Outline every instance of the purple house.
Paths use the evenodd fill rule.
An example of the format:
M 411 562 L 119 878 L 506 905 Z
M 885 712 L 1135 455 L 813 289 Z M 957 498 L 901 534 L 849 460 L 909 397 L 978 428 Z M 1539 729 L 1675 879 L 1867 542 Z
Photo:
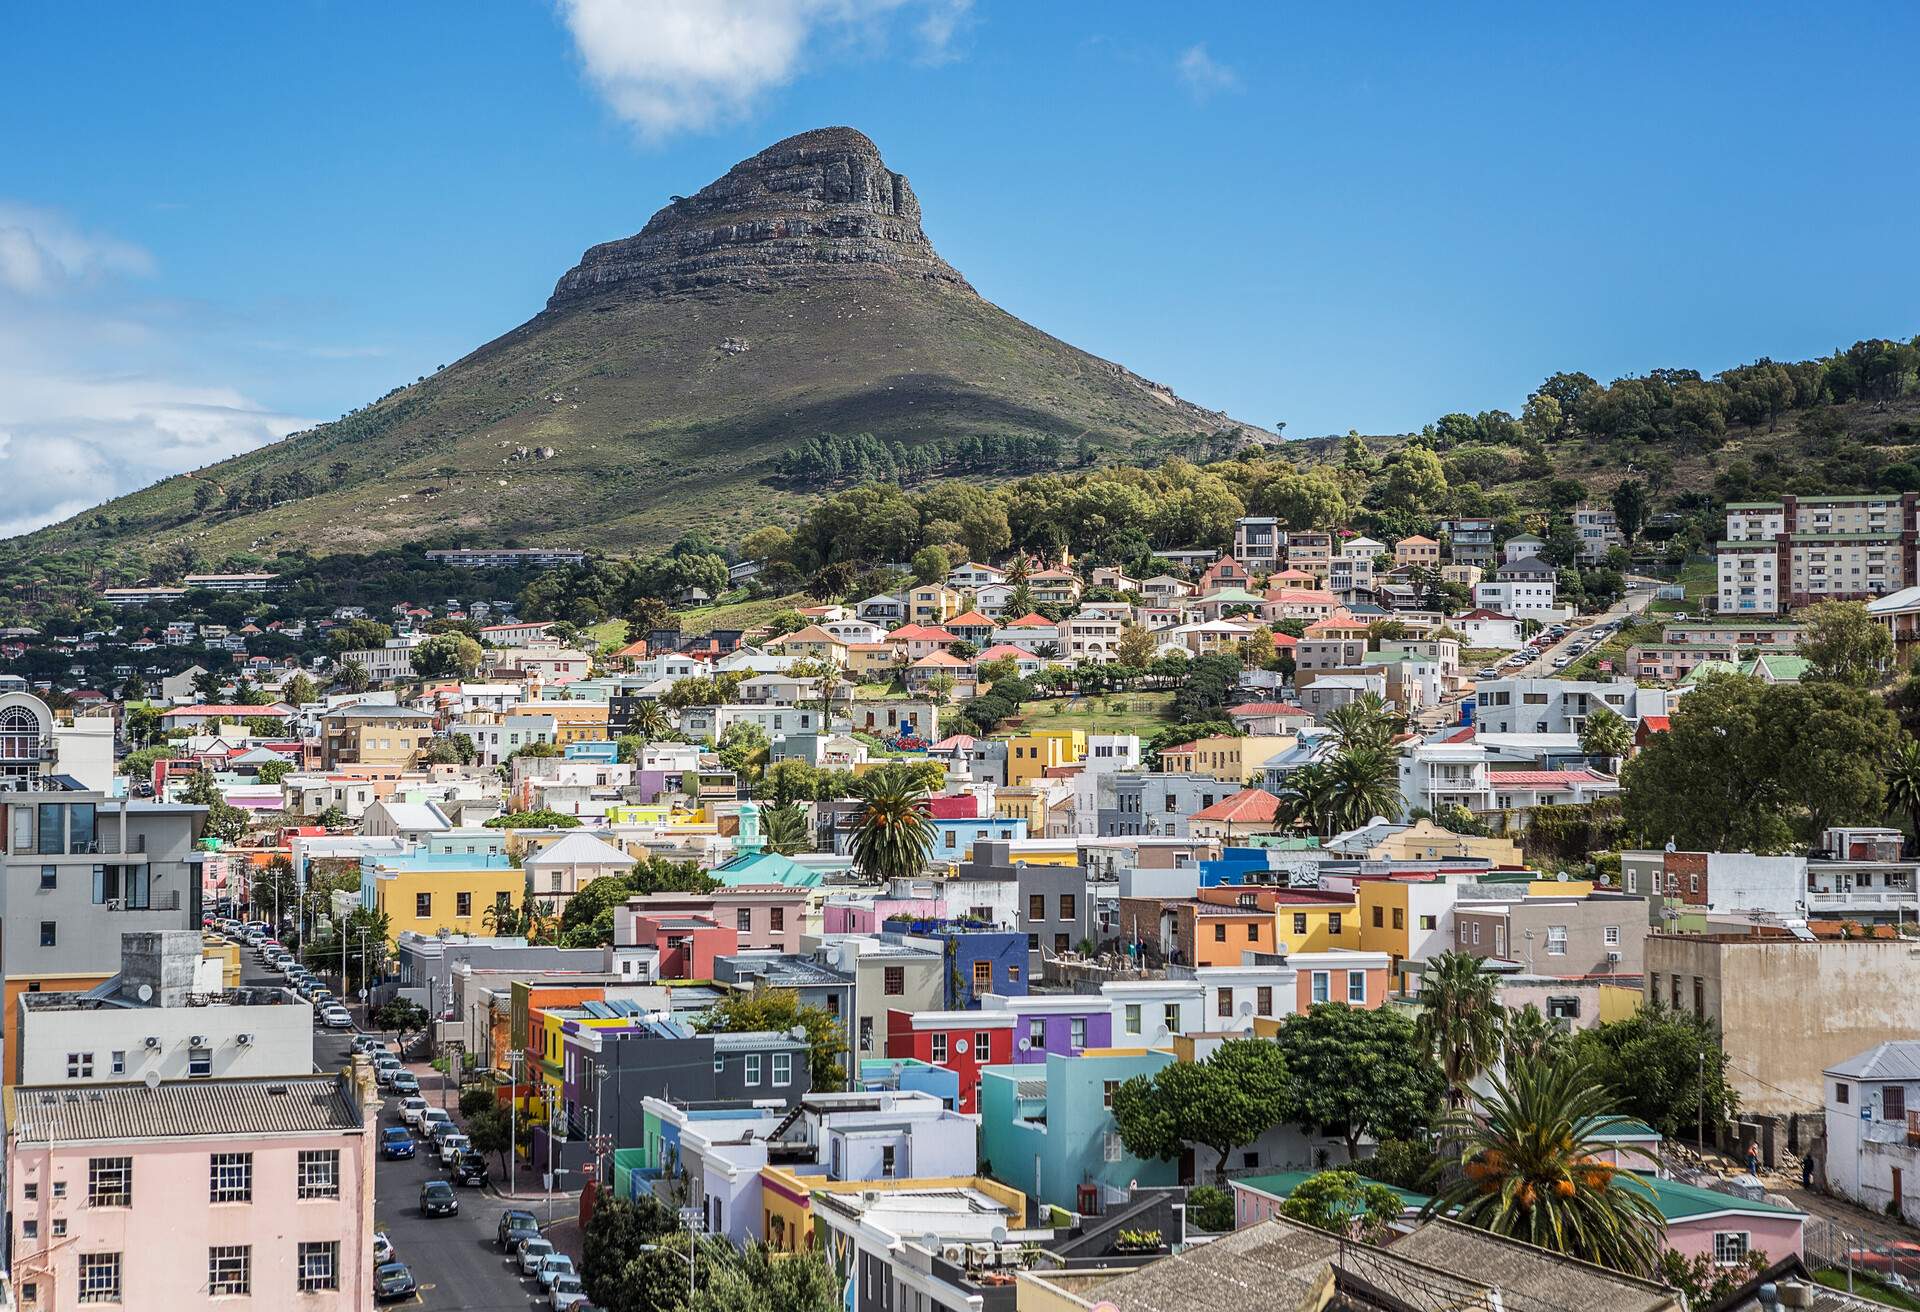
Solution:
M 988 993 L 980 998 L 981 1010 L 1013 1012 L 1017 1019 L 1013 1033 L 1013 1060 L 1015 1064 L 1043 1064 L 1050 1053 L 1074 1057 L 1090 1049 L 1102 1049 L 1112 1045 L 1111 1002 L 1101 994 L 1008 996 Z

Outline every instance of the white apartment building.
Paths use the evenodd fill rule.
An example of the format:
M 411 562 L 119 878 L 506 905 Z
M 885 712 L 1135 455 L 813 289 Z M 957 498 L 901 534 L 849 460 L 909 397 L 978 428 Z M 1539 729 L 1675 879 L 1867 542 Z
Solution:
M 1870 599 L 1894 592 L 1916 581 L 1914 533 L 1920 493 L 1878 496 L 1783 497 L 1779 502 L 1731 503 L 1727 510 L 1727 536 L 1717 547 L 1717 603 L 1722 614 L 1773 614 L 1827 599 Z
M 1518 677 L 1480 681 L 1476 690 L 1475 723 L 1480 733 L 1533 733 L 1578 734 L 1596 708 L 1604 705 L 1633 724 L 1647 715 L 1665 715 L 1682 694 L 1677 690 L 1640 687 L 1631 680 L 1579 681 L 1546 678 Z
M 1582 560 L 1590 563 L 1601 561 L 1614 546 L 1624 546 L 1625 539 L 1619 528 L 1615 514 L 1610 508 L 1587 505 L 1580 505 L 1573 510 L 1572 519 L 1575 532 L 1579 539 L 1579 553 Z
M 1281 567 L 1286 555 L 1287 535 L 1275 517 L 1244 517 L 1236 521 L 1232 555 L 1252 573 L 1269 573 Z

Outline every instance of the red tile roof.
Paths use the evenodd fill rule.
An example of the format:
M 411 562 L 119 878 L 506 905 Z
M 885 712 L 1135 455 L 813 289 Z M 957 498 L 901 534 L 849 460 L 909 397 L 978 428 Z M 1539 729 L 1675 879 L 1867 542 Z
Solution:
M 952 796 L 936 796 L 928 800 L 929 815 L 935 819 L 954 820 L 979 819 L 979 801 L 975 796 L 968 794 Z
M 997 644 L 987 648 L 979 653 L 976 659 L 983 662 L 1009 658 L 1017 660 L 1027 660 L 1034 659 L 1031 653 L 1022 648 L 1009 644 Z
M 1216 821 L 1230 823 L 1271 823 L 1277 818 L 1280 806 L 1279 798 L 1263 790 L 1251 787 L 1190 815 L 1189 821 Z
M 1270 715 L 1289 715 L 1308 716 L 1309 712 L 1295 704 L 1271 702 L 1245 704 L 1230 708 L 1228 712 L 1230 718 L 1245 716 Z
M 994 621 L 982 614 L 976 610 L 971 610 L 963 614 L 952 618 L 946 621 L 944 627 L 951 629 L 956 626 L 962 626 L 980 628 L 990 628 L 994 627 Z
M 1527 787 L 1551 787 L 1582 783 L 1597 783 L 1612 782 L 1611 777 L 1584 769 L 1549 770 L 1490 771 L 1488 777 L 1490 785 L 1497 789 L 1503 785 Z
M 1056 622 L 1036 612 L 1030 612 L 1026 615 L 1011 621 L 1004 622 L 1001 627 L 1006 628 L 1036 627 L 1041 628 L 1057 628 Z
M 1667 732 L 1670 727 L 1670 718 L 1666 715 L 1648 715 L 1641 718 L 1641 725 L 1647 732 Z
M 933 627 L 915 624 L 907 624 L 890 632 L 887 636 L 887 641 L 928 640 L 942 642 L 950 642 L 958 640 L 956 636 L 943 627 Z

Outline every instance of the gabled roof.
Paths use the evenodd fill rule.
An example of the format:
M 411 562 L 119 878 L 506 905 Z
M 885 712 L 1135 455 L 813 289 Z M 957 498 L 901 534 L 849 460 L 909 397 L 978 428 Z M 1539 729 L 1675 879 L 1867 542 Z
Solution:
M 839 645 L 845 645 L 843 640 L 818 625 L 809 625 L 801 629 L 771 640 L 770 643 L 827 643 Z
M 1214 821 L 1226 823 L 1272 823 L 1278 816 L 1280 803 L 1278 798 L 1262 789 L 1249 788 L 1192 814 L 1188 821 Z
M 1881 1043 L 1825 1070 L 1824 1074 L 1862 1080 L 1913 1081 L 1920 1080 L 1920 1040 L 1895 1040 Z
M 613 846 L 592 834 L 576 830 L 538 852 L 522 859 L 525 866 L 630 864 L 634 859 L 621 849 Z
M 1057 628 L 1056 622 L 1036 612 L 1029 612 L 1028 614 L 1017 619 L 1002 622 L 1000 627 L 1004 629 L 1013 628 L 1042 628 L 1053 629 Z
M 957 641 L 957 637 L 945 628 L 915 624 L 906 624 L 888 634 L 887 641 L 918 641 L 925 640 L 943 642 Z
M 1496 790 L 1502 786 L 1535 787 L 1562 787 L 1580 784 L 1614 783 L 1614 778 L 1589 769 L 1569 769 L 1565 770 L 1546 770 L 1490 771 L 1488 775 L 1489 784 Z
M 364 1124 L 361 1109 L 339 1076 L 304 1076 L 164 1082 L 151 1090 L 144 1083 L 104 1084 L 81 1090 L 66 1087 L 23 1086 L 14 1091 L 12 1125 L 35 1142 L 72 1143 L 137 1139 L 260 1136 L 361 1130 Z
M 1518 622 L 1517 618 L 1486 608 L 1478 608 L 1454 618 L 1459 621 L 1496 621 L 1508 623 L 1514 623 Z
M 1300 706 L 1295 704 L 1276 702 L 1245 703 L 1228 709 L 1229 718 L 1274 715 L 1284 715 L 1310 718 L 1310 713 Z
M 968 612 L 945 621 L 943 627 L 950 629 L 959 626 L 982 628 L 992 628 L 996 623 L 976 610 L 969 610 Z
M 960 658 L 947 651 L 939 650 L 927 654 L 912 662 L 910 668 L 920 669 L 925 668 L 948 667 L 954 668 L 971 667 L 972 662 Z
M 982 662 L 1009 658 L 1019 660 L 1033 660 L 1032 654 L 1020 647 L 1002 643 L 988 647 L 979 653 L 976 659 Z

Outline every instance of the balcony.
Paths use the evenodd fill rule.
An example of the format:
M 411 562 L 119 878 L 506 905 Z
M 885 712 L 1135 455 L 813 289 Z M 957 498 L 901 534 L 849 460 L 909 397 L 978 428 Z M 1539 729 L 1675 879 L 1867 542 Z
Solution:
M 1805 899 L 1808 911 L 1883 910 L 1887 911 L 1920 909 L 1920 897 L 1911 889 L 1884 890 L 1808 891 Z
M 144 903 L 129 905 L 126 898 L 110 898 L 100 905 L 106 912 L 177 912 L 183 909 L 179 890 L 152 893 Z

